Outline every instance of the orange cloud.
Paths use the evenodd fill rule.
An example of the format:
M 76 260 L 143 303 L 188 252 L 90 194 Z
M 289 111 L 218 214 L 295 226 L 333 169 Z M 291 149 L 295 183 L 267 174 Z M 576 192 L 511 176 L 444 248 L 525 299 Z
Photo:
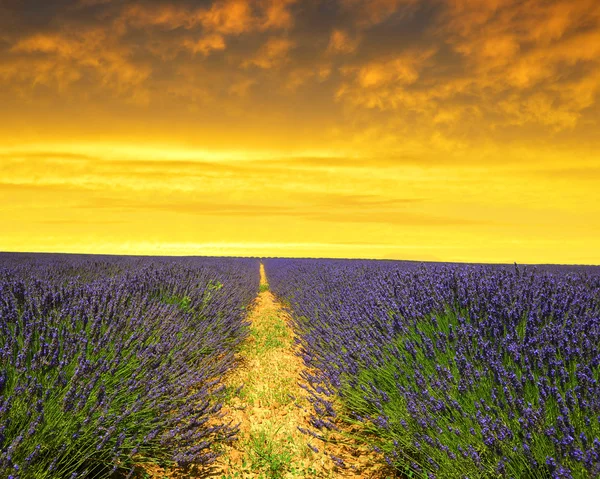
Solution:
M 322 17 L 331 24 L 311 35 L 296 27 L 296 17 L 312 12 L 310 7 L 300 8 L 296 0 L 215 0 L 198 6 L 180 2 L 91 2 L 103 13 L 92 15 L 88 26 L 56 21 L 57 29 L 2 34 L 10 53 L 0 60 L 0 78 L 8 90 L 31 102 L 40 85 L 53 88 L 66 95 L 86 97 L 108 91 L 113 97 L 142 105 L 161 102 L 162 91 L 172 94 L 183 103 L 179 108 L 198 113 L 211 97 L 225 105 L 218 110 L 243 118 L 244 110 L 263 89 L 274 88 L 293 98 L 305 84 L 315 86 L 319 98 L 330 98 L 329 105 L 319 104 L 333 113 L 339 104 L 351 106 L 330 130 L 344 128 L 344 123 L 368 122 L 367 114 L 357 112 L 359 108 L 414 115 L 428 137 L 438 128 L 447 136 L 464 134 L 466 124 L 485 135 L 519 126 L 536 127 L 541 131 L 556 132 L 590 122 L 599 92 L 597 77 L 600 70 L 600 4 L 592 0 L 554 0 L 542 3 L 538 0 L 451 0 L 434 4 L 428 22 L 424 22 L 416 0 L 338 0 L 344 22 Z M 415 29 L 415 38 L 400 42 L 378 33 L 378 28 L 390 29 L 389 21 Z M 249 101 L 245 107 L 226 97 L 228 91 Z M 90 3 L 80 2 L 78 11 L 85 11 Z M 303 17 L 301 25 L 310 25 L 309 18 Z M 245 34 L 247 42 L 235 38 Z M 198 55 L 191 63 L 189 55 Z
M 191 8 L 184 5 L 172 4 L 147 5 L 141 4 L 126 5 L 122 10 L 116 22 L 120 30 L 125 30 L 130 27 L 139 28 L 158 26 L 171 30 L 181 27 L 188 29 L 200 27 L 207 31 L 224 35 L 238 35 L 249 32 L 288 28 L 293 25 L 293 17 L 288 9 L 296 0 L 216 0 L 207 7 L 201 7 Z
M 382 110 L 397 108 L 401 105 L 405 107 L 416 106 L 423 101 L 423 93 L 418 92 L 412 93 L 405 90 L 406 86 L 413 84 L 419 79 L 421 71 L 431 57 L 436 53 L 434 49 L 408 51 L 394 58 L 377 61 L 371 61 L 363 65 L 342 67 L 341 71 L 344 77 L 349 78 L 350 82 L 343 83 L 336 93 L 336 99 L 347 101 L 356 106 L 363 106 L 369 108 L 377 108 Z
M 511 124 L 520 126 L 530 123 L 538 123 L 549 126 L 558 131 L 567 128 L 574 128 L 580 115 L 576 112 L 572 111 L 568 108 L 557 108 L 554 104 L 554 97 L 544 92 L 537 92 L 524 99 L 522 99 L 517 96 L 510 97 L 499 103 L 499 109 L 506 114 L 507 118 L 505 121 Z
M 560 0 L 544 3 L 533 0 L 492 0 L 486 1 L 454 0 L 449 3 L 448 11 L 439 27 L 441 36 L 458 52 L 466 58 L 465 74 L 471 74 L 475 85 L 500 91 L 514 88 L 525 89 L 548 82 L 559 82 L 564 66 L 585 63 L 599 64 L 600 60 L 600 4 L 592 0 Z
M 294 19 L 289 7 L 296 3 L 296 0 L 267 0 L 262 2 L 262 7 L 264 10 L 263 19 L 261 23 L 261 30 L 280 29 L 288 29 L 292 27 L 294 23 Z
M 204 28 L 224 34 L 239 34 L 252 29 L 255 22 L 251 6 L 247 0 L 228 0 L 215 2 L 209 10 L 199 10 L 197 14 L 197 18 Z
M 214 51 L 224 50 L 226 46 L 225 41 L 223 36 L 218 34 L 210 34 L 194 41 L 188 39 L 184 40 L 183 45 L 187 48 L 194 53 L 201 53 L 206 56 L 207 55 Z
M 378 59 L 376 54 L 364 59 L 358 50 L 357 59 L 340 67 L 342 82 L 337 86 L 335 96 L 337 100 L 354 107 L 354 116 L 367 120 L 365 114 L 356 112 L 356 107 L 387 111 L 397 111 L 399 115 L 419 114 L 410 120 L 414 126 L 416 120 L 423 130 L 431 130 L 432 125 L 445 130 L 433 133 L 439 137 L 460 134 L 468 127 L 485 135 L 517 126 L 545 128 L 549 131 L 573 130 L 582 122 L 594 122 L 588 109 L 597 102 L 600 91 L 600 4 L 590 0 L 556 0 L 549 2 L 534 0 L 449 0 L 429 32 L 425 31 L 428 48 L 400 47 L 397 55 L 387 52 Z M 396 17 L 401 7 L 399 2 L 382 2 Z M 350 0 L 343 3 L 349 9 L 359 10 L 366 2 Z M 369 43 L 369 34 L 365 33 L 364 43 Z M 448 56 L 448 47 L 453 54 Z M 341 35 L 338 43 L 343 44 Z
M 338 29 L 334 29 L 331 34 L 329 42 L 328 51 L 334 53 L 351 53 L 355 51 L 357 47 L 359 42 L 359 38 L 351 38 L 349 34 L 342 30 Z
M 343 8 L 354 13 L 356 24 L 361 27 L 369 27 L 382 22 L 397 12 L 403 6 L 409 6 L 417 3 L 419 0 L 339 0 Z
M 114 22 L 117 31 L 122 34 L 132 27 L 135 28 L 141 28 L 151 26 L 159 26 L 168 29 L 174 29 L 180 27 L 191 28 L 198 22 L 197 11 L 193 11 L 179 6 L 167 4 L 162 4 L 150 6 L 139 3 L 125 5 Z
M 146 92 L 143 86 L 151 71 L 150 66 L 133 63 L 130 59 L 131 52 L 125 47 L 117 43 L 105 30 L 96 28 L 82 31 L 69 31 L 62 33 L 47 34 L 43 33 L 34 34 L 18 41 L 11 47 L 12 52 L 29 55 L 31 57 L 22 56 L 15 62 L 6 66 L 2 69 L 5 77 L 29 81 L 33 85 L 40 84 L 49 85 L 56 84 L 61 91 L 82 78 L 88 71 L 92 71 L 99 79 L 101 84 L 135 101 L 142 101 Z
M 288 38 L 282 37 L 271 37 L 263 44 L 254 57 L 244 62 L 244 66 L 254 65 L 264 69 L 269 69 L 280 66 L 280 65 L 288 60 L 288 53 L 294 46 L 294 42 Z

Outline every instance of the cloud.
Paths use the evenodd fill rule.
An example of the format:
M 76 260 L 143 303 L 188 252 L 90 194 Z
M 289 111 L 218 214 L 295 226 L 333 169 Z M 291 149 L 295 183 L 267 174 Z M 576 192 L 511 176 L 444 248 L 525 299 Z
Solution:
M 515 95 L 499 103 L 499 107 L 506 115 L 506 122 L 519 126 L 529 123 L 537 123 L 549 126 L 558 131 L 568 128 L 574 128 L 580 116 L 577 112 L 565 107 L 557 107 L 555 104 L 555 97 L 543 92 L 539 92 L 530 95 L 526 98 L 521 98 Z
M 294 4 L 296 0 L 265 0 L 261 1 L 237 0 L 226 0 L 224 1 L 217 1 L 207 10 L 201 10 L 198 14 L 199 21 L 204 28 L 224 34 L 239 34 L 250 31 L 264 31 L 290 28 L 293 24 L 293 17 L 289 10 L 290 6 Z
M 294 4 L 296 0 L 214 0 L 207 6 L 195 6 L 184 3 L 140 3 L 126 4 L 119 14 L 116 23 L 123 30 L 132 28 L 137 29 L 151 27 L 160 27 L 171 30 L 182 28 L 189 30 L 201 28 L 206 32 L 224 35 L 238 35 L 250 32 L 286 29 L 293 25 L 293 17 L 289 10 L 290 6 Z
M 264 10 L 263 17 L 261 24 L 261 29 L 265 30 L 278 29 L 287 29 L 292 28 L 294 21 L 294 17 L 290 11 L 290 7 L 295 4 L 297 0 L 269 0 L 261 2 Z
M 226 51 L 231 39 L 243 35 L 254 35 L 253 42 L 263 34 L 267 42 L 253 63 L 262 68 L 270 68 L 281 60 L 292 40 L 276 40 L 267 35 L 272 32 L 293 28 L 294 18 L 291 9 L 296 0 L 219 0 L 198 2 L 134 1 L 126 0 L 121 2 L 101 1 L 83 1 L 60 8 L 53 6 L 39 11 L 43 22 L 33 22 L 18 5 L 11 6 L 4 18 L 13 19 L 15 24 L 22 23 L 20 29 L 5 29 L 0 40 L 0 80 L 24 98 L 40 93 L 39 85 L 88 99 L 92 96 L 103 96 L 99 91 L 108 91 L 116 97 L 145 106 L 161 95 L 159 91 L 173 91 L 173 86 L 165 88 L 164 84 L 178 80 L 168 73 L 183 66 L 182 53 L 206 57 Z M 175 90 L 182 91 L 187 87 L 180 84 Z M 238 52 L 232 54 L 247 56 L 246 52 Z M 2 51 L 3 41 L 9 47 Z M 160 87 L 153 79 L 160 80 Z M 0 31 L 4 27 L 0 19 Z
M 213 51 L 217 51 L 224 50 L 226 46 L 225 41 L 223 36 L 218 34 L 211 34 L 200 38 L 196 40 L 184 40 L 183 45 L 187 48 L 194 53 L 201 53 L 205 56 L 209 54 Z
M 248 60 L 244 61 L 243 65 L 246 67 L 253 65 L 263 69 L 269 69 L 277 67 L 289 60 L 288 54 L 295 44 L 292 40 L 284 37 L 271 37 L 263 44 L 255 55 L 255 56 Z
M 401 107 L 419 109 L 423 99 L 423 92 L 408 92 L 405 87 L 416 83 L 420 77 L 420 73 L 432 56 L 436 53 L 434 49 L 419 50 L 413 49 L 389 59 L 373 60 L 360 65 L 347 66 L 340 68 L 343 77 L 350 79 L 340 86 L 336 93 L 336 98 L 351 103 L 356 106 L 381 109 L 393 109 Z
M 600 4 L 594 0 L 320 0 L 305 2 L 294 0 L 167 0 L 71 1 L 47 2 L 34 19 L 19 2 L 3 7 L 0 24 L 0 100 L 16 104 L 42 105 L 59 117 L 69 101 L 106 114 L 131 119 L 131 124 L 171 118 L 182 128 L 207 121 L 244 131 L 264 120 L 264 142 L 269 141 L 268 124 L 302 133 L 311 141 L 326 143 L 339 132 L 347 133 L 347 144 L 377 128 L 380 134 L 371 136 L 371 148 L 380 148 L 401 132 L 405 144 L 417 139 L 455 145 L 477 141 L 550 137 L 562 134 L 580 138 L 597 123 L 598 96 L 600 92 Z M 129 116 L 116 113 L 128 108 L 123 102 L 140 107 Z
M 114 29 L 122 35 L 128 30 L 152 27 L 161 27 L 165 29 L 175 29 L 181 27 L 189 29 L 199 23 L 199 15 L 202 10 L 186 8 L 184 5 L 162 4 L 126 3 L 115 18 L 113 18 Z
M 251 6 L 247 0 L 230 0 L 226 1 L 217 1 L 207 10 L 200 10 L 197 15 L 199 21 L 205 29 L 223 34 L 241 34 L 256 27 L 256 19 L 254 18 Z
M 371 23 L 361 31 L 362 41 L 353 52 L 353 58 L 339 64 L 340 81 L 335 87 L 335 99 L 350 110 L 354 124 L 373 124 L 385 131 L 386 126 L 412 125 L 401 132 L 421 132 L 423 138 L 444 138 L 454 145 L 481 138 L 503 135 L 514 136 L 555 134 L 595 123 L 592 107 L 597 104 L 600 86 L 600 4 L 589 0 L 541 2 L 537 0 L 450 0 L 446 2 L 430 3 L 429 21 L 422 21 L 427 2 L 382 2 L 378 24 Z M 391 32 L 385 24 L 412 25 L 403 15 L 415 15 L 414 25 L 422 24 L 423 28 L 393 48 L 381 39 L 396 37 L 377 36 L 375 32 Z M 357 12 L 370 2 L 348 0 L 341 3 L 347 11 Z M 333 49 L 336 42 L 330 36 L 328 49 Z M 344 45 L 344 36 L 340 35 L 337 44 Z
M 500 117 L 495 119 L 496 125 L 509 124 L 542 124 L 557 130 L 572 128 L 578 123 L 582 111 L 595 101 L 598 90 L 595 80 L 600 66 L 600 3 L 588 0 L 555 0 L 550 2 L 506 0 L 451 0 L 438 26 L 438 35 L 462 57 L 463 76 L 470 80 L 469 92 L 478 96 L 483 106 Z M 573 85 L 580 86 L 576 95 L 568 95 Z M 585 99 L 578 103 L 573 96 Z M 562 96 L 559 91 L 568 92 Z
M 343 30 L 339 29 L 334 29 L 331 34 L 328 48 L 328 52 L 335 53 L 339 53 L 346 54 L 354 52 L 357 48 L 359 43 L 359 38 L 352 38 L 348 33 Z
M 11 48 L 11 52 L 26 55 L 17 58 L 2 68 L 3 77 L 13 80 L 30 82 L 34 86 L 40 84 L 51 86 L 56 85 L 60 91 L 83 79 L 88 73 L 92 73 L 98 78 L 101 85 L 135 101 L 141 100 L 146 92 L 143 85 L 151 73 L 151 67 L 131 61 L 131 52 L 128 48 L 116 43 L 104 29 L 95 28 L 86 30 L 75 30 L 58 33 L 37 33 L 19 40 Z
M 359 27 L 367 28 L 380 23 L 397 13 L 403 7 L 409 7 L 417 3 L 419 0 L 340 0 L 340 4 L 343 9 L 349 11 L 353 14 L 354 20 Z

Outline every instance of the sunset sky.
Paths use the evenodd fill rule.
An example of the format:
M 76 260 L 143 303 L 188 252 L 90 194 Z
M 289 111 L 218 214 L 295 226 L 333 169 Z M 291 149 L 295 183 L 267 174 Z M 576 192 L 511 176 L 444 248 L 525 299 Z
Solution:
M 0 0 L 0 251 L 40 251 L 141 254 L 353 257 L 447 261 L 600 264 L 600 1 L 590 0 Z

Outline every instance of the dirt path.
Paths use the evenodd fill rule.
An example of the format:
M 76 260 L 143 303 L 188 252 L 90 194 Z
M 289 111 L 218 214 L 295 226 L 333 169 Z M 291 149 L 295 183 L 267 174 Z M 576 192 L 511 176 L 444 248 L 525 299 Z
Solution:
M 310 438 L 298 431 L 298 426 L 307 428 L 307 404 L 302 404 L 304 392 L 298 384 L 303 365 L 301 359 L 294 354 L 294 341 L 293 334 L 287 323 L 289 319 L 279 303 L 269 290 L 264 268 L 261 263 L 261 291 L 248 318 L 251 323 L 251 334 L 240 352 L 240 365 L 225 381 L 232 392 L 243 386 L 241 390 L 231 397 L 227 406 L 227 415 L 240 424 L 239 439 L 225 450 L 217 465 L 217 478 L 253 478 L 334 477 L 333 465 L 329 459 L 322 454 L 315 454 L 307 444 Z

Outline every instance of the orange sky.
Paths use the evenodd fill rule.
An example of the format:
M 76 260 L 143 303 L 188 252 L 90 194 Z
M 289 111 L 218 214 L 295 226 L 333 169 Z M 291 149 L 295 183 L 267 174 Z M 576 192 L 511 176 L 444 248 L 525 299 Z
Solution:
M 600 263 L 600 2 L 591 0 L 9 0 L 0 4 L 0 251 L 58 251 L 100 253 L 356 257 L 459 261 L 541 263 Z

